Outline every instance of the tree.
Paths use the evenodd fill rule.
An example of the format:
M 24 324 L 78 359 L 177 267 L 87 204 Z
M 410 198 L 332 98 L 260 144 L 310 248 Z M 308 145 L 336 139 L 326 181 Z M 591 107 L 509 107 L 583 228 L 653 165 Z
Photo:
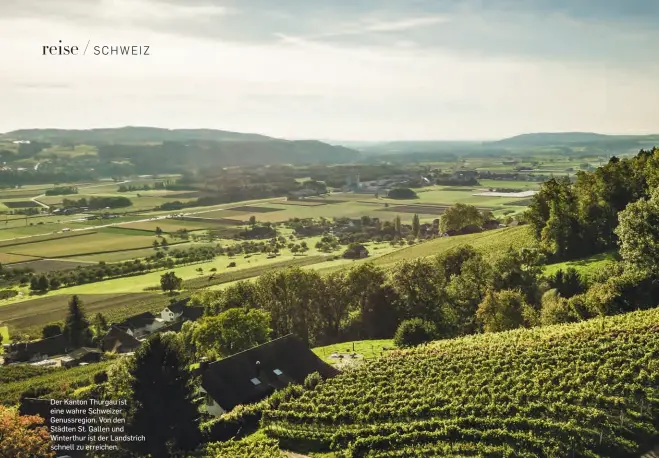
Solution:
M 587 289 L 578 271 L 574 267 L 570 267 L 565 271 L 559 269 L 554 275 L 549 278 L 549 283 L 550 287 L 556 289 L 558 294 L 562 297 L 567 299 L 578 294 L 584 293 Z
M 168 272 L 162 275 L 160 281 L 161 289 L 172 294 L 175 290 L 179 290 L 182 285 L 182 278 L 176 276 L 175 272 L 171 271 L 173 272 Z
M 625 210 L 619 213 L 619 224 L 615 231 L 620 241 L 620 254 L 626 266 L 630 268 L 649 271 L 655 274 L 659 273 L 659 187 L 649 200 L 642 199 L 628 205 Z
M 520 291 L 510 290 L 504 290 L 495 292 L 489 291 L 483 301 L 479 306 L 476 316 L 478 321 L 486 332 L 496 332 L 514 329 L 533 322 L 533 311 L 524 300 L 524 296 Z
M 258 297 L 262 309 L 270 313 L 271 324 L 275 338 L 292 332 L 306 342 L 313 343 L 311 331 L 317 327 L 316 322 L 318 318 L 314 312 L 314 304 L 317 300 L 322 280 L 321 276 L 315 271 L 296 268 L 292 268 L 285 270 L 266 273 L 257 279 Z
M 420 228 L 420 223 L 418 214 L 414 214 L 412 222 L 412 232 L 415 238 L 419 236 Z
M 61 285 L 61 284 L 60 280 L 56 277 L 54 277 L 49 280 L 49 289 L 54 290 L 58 289 Z
M 481 226 L 483 223 L 483 215 L 476 207 L 466 204 L 458 203 L 446 209 L 440 218 L 440 230 L 442 233 L 450 231 L 458 231 L 469 225 Z
M 158 250 L 160 246 L 160 245 L 157 240 L 154 240 L 152 244 L 153 248 L 156 250 Z
M 62 332 L 66 337 L 69 343 L 76 348 L 78 348 L 89 344 L 92 339 L 92 334 L 89 328 L 89 323 L 85 316 L 83 309 L 83 305 L 78 296 L 74 294 L 69 301 L 69 308 Z
M 448 315 L 445 287 L 445 283 L 439 274 L 437 265 L 426 259 L 421 258 L 410 261 L 402 262 L 396 265 L 392 273 L 392 283 L 400 298 L 399 308 L 406 318 L 419 318 L 434 323 L 443 332 L 447 332 L 450 327 L 451 320 Z
M 397 215 L 394 221 L 394 229 L 397 236 L 400 237 L 402 234 L 402 228 L 401 219 L 399 215 Z
M 49 458 L 55 456 L 55 452 L 51 450 L 51 446 L 50 435 L 46 426 L 42 426 L 44 422 L 43 418 L 39 416 L 21 416 L 15 408 L 7 407 L 0 404 L 0 457 L 7 458 Z
M 417 318 L 404 321 L 399 325 L 394 337 L 394 342 L 397 346 L 402 348 L 419 345 L 433 340 L 437 338 L 437 329 L 433 323 Z
M 38 277 L 32 276 L 30 280 L 30 290 L 37 292 L 46 292 L 48 289 L 50 284 L 48 278 L 43 274 Z
M 194 401 L 195 396 L 194 379 L 188 368 L 189 361 L 179 341 L 174 333 L 152 335 L 136 352 L 133 365 L 129 370 L 132 394 L 129 403 L 132 414 L 127 428 L 131 434 L 146 436 L 146 440 L 127 443 L 127 445 L 141 456 L 150 455 L 154 458 L 165 458 L 178 451 L 194 449 L 200 443 L 198 408 Z
M 249 219 L 249 223 L 252 228 L 256 225 L 257 219 L 256 221 L 256 216 L 252 215 Z
M 62 334 L 62 328 L 60 324 L 58 323 L 52 323 L 43 327 L 42 332 L 42 339 L 46 339 L 52 337 Z
M 107 320 L 103 314 L 99 312 L 94 316 L 93 323 L 95 333 L 96 337 L 102 336 L 109 328 Z
M 394 188 L 388 192 L 388 197 L 395 199 L 414 199 L 418 197 L 416 193 L 412 189 L 406 188 Z
M 161 237 L 163 233 L 163 231 L 158 225 L 155 229 L 155 235 L 159 237 Z
M 216 316 L 204 317 L 194 331 L 194 343 L 199 354 L 214 358 L 234 354 L 264 343 L 268 341 L 272 331 L 270 327 L 270 315 L 262 310 L 254 309 L 232 308 Z
M 164 249 L 162 250 L 167 250 L 169 245 L 166 239 L 164 237 L 161 241 L 161 247 Z
M 541 301 L 540 322 L 541 325 L 549 325 L 575 322 L 579 319 L 575 314 L 566 298 L 562 297 L 556 289 L 551 289 L 544 294 Z

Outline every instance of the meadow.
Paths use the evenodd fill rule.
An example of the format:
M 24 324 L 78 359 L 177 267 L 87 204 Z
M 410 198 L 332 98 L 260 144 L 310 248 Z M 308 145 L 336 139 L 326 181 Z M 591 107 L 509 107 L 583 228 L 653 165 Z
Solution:
M 329 357 L 333 354 L 348 354 L 357 353 L 360 357 L 360 361 L 367 360 L 372 360 L 381 357 L 389 350 L 396 348 L 392 339 L 384 339 L 382 340 L 367 340 L 346 342 L 313 348 L 313 352 L 319 357 L 329 364 L 335 365 L 340 360 Z

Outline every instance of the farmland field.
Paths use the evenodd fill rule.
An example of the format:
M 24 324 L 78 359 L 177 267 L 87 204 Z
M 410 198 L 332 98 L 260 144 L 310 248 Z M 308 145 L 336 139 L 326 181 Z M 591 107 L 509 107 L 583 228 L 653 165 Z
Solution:
M 18 263 L 22 263 L 34 260 L 39 258 L 36 257 L 18 255 L 7 253 L 0 252 L 0 265 L 5 265 Z
M 26 201 L 4 201 L 2 202 L 4 206 L 11 209 L 24 208 L 29 208 L 40 207 L 40 205 L 33 201 L 30 200 Z
M 85 266 L 94 263 L 90 262 L 68 260 L 46 259 L 40 259 L 23 261 L 19 264 L 15 264 L 11 267 L 28 268 L 33 269 L 36 274 L 57 271 L 72 270 L 79 266 Z M 2 259 L 3 254 L 0 254 L 0 259 Z
M 47 323 L 65 319 L 70 295 L 53 295 L 5 305 L 0 305 L 0 322 L 12 329 L 23 331 L 41 327 Z M 129 316 L 143 312 L 139 304 L 145 304 L 153 311 L 161 310 L 169 301 L 169 297 L 159 294 L 140 292 L 142 293 L 116 294 L 84 294 L 78 295 L 84 304 L 86 313 L 90 316 L 100 312 L 107 316 L 109 320 L 114 320 L 111 315 L 114 310 L 126 308 L 127 316 Z M 120 321 L 123 317 L 115 321 Z
M 20 255 L 37 256 L 46 254 L 50 257 L 54 258 L 106 252 L 111 252 L 143 248 L 148 248 L 153 244 L 154 237 L 150 235 L 125 235 L 108 232 L 96 232 L 83 237 L 75 237 L 62 244 L 60 240 L 53 240 L 36 243 L 28 243 L 12 246 L 7 251 Z
M 251 206 L 245 205 L 247 206 L 241 206 L 228 208 L 227 210 L 232 211 L 240 212 L 255 213 L 266 213 L 275 211 L 279 211 L 281 209 L 269 207 Z
M 84 237 L 96 234 L 95 230 L 88 230 L 90 231 L 85 231 L 61 233 L 38 235 L 32 236 L 28 238 L 24 238 L 0 241 L 0 249 L 4 250 L 14 246 L 34 244 L 51 241 L 60 241 L 64 239 Z
M 128 224 L 121 226 L 124 228 L 131 228 L 155 232 L 156 228 L 159 227 L 165 232 L 175 232 L 179 230 L 185 229 L 189 231 L 202 230 L 217 228 L 219 225 L 212 221 L 208 222 L 202 221 L 183 221 L 175 219 L 166 219 L 162 220 L 137 222 Z

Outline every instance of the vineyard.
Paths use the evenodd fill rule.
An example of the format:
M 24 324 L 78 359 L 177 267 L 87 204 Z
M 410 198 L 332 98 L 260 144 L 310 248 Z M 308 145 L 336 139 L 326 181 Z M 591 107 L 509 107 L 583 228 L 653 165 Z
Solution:
M 214 458 L 286 458 L 285 454 L 279 450 L 279 445 L 276 440 L 268 439 L 257 440 L 246 439 L 239 441 L 233 441 L 217 443 L 213 443 L 206 445 L 204 456 Z
M 75 390 L 82 387 L 94 385 L 94 377 L 97 373 L 105 371 L 114 361 L 110 360 L 69 369 L 36 369 L 28 365 L 15 366 L 10 369 L 2 368 L 0 375 L 4 381 L 0 385 L 0 402 L 7 405 L 17 404 L 23 392 L 30 392 L 30 397 L 37 397 L 60 398 L 70 397 Z
M 479 335 L 437 342 L 410 350 L 395 350 L 388 355 L 321 383 L 312 390 L 263 414 L 263 426 L 266 433 L 286 447 L 295 448 L 295 444 L 304 444 L 311 449 L 342 452 L 351 457 L 423 457 L 446 456 L 586 457 L 637 456 L 650 449 L 657 438 L 659 399 L 659 309 L 574 324 Z

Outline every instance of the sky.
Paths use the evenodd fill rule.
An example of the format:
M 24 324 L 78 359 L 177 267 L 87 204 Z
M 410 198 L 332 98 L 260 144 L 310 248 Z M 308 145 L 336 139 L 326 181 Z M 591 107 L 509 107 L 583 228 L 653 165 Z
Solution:
M 0 15 L 0 133 L 21 128 L 85 128 L 133 125 L 173 128 L 207 128 L 256 133 L 291 139 L 308 138 L 365 141 L 406 140 L 474 140 L 497 139 L 529 132 L 587 131 L 617 134 L 659 133 L 659 2 L 646 0 L 239 0 L 1 0 Z M 95 55 L 96 46 L 139 46 L 150 55 Z M 58 45 L 79 46 L 79 55 L 42 55 L 43 47 Z

